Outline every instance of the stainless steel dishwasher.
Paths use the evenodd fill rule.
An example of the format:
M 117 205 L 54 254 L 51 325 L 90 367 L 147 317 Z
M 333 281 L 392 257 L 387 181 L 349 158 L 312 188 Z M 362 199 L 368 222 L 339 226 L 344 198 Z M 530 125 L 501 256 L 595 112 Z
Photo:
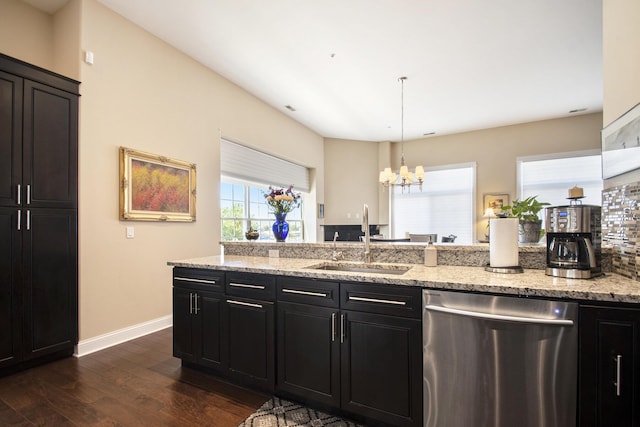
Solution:
M 452 292 L 448 291 L 423 290 L 423 350 L 424 426 L 436 427 L 555 427 L 576 426 L 578 341 L 577 304 L 524 298 Z

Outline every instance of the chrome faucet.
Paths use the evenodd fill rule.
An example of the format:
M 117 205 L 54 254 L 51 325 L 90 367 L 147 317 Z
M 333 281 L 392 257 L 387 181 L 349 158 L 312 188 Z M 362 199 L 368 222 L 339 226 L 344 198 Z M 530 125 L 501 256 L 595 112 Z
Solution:
M 336 245 L 336 241 L 339 236 L 337 230 L 334 234 L 333 243 L 333 249 L 332 260 L 335 261 L 342 259 L 343 255 L 341 251 L 337 251 Z
M 366 263 L 371 263 L 370 238 L 369 226 L 368 211 L 368 205 L 364 204 L 363 208 L 362 225 L 362 230 L 364 233 L 364 258 Z

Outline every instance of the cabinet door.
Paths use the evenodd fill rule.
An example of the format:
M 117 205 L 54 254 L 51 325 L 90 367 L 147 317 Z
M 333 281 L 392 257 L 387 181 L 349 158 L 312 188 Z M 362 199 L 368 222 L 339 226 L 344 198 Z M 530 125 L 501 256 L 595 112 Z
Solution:
M 25 346 L 31 357 L 72 349 L 78 340 L 77 333 L 77 218 L 76 211 L 63 209 L 37 209 L 23 212 L 24 217 L 23 244 L 23 280 L 25 292 Z
M 343 311 L 341 315 L 341 338 L 343 342 L 341 352 L 341 366 L 342 372 L 341 389 L 342 409 L 397 426 L 420 426 L 422 422 L 422 345 L 421 323 L 419 320 L 360 312 Z
M 580 307 L 580 344 L 581 348 L 580 361 L 580 426 L 614 426 L 619 427 L 640 425 L 640 310 L 630 309 L 594 307 Z
M 14 363 L 20 356 L 21 330 L 21 322 L 18 296 L 20 276 L 20 256 L 21 248 L 20 233 L 17 229 L 17 208 L 0 208 L 0 367 L 7 366 Z
M 10 74 L 0 72 L 0 206 L 18 206 L 18 186 L 21 182 L 22 176 L 21 160 L 22 156 L 22 93 L 23 79 Z
M 223 315 L 223 364 L 228 371 L 229 375 L 242 382 L 269 391 L 273 391 L 275 384 L 275 360 L 274 303 L 235 297 L 225 299 Z
M 279 302 L 277 309 L 277 358 L 278 362 L 277 377 L 277 388 L 288 393 L 335 407 L 339 407 L 340 368 L 340 347 L 337 324 L 338 318 L 338 310 L 336 309 L 291 303 Z
M 41 84 L 25 80 L 24 87 L 23 174 L 24 198 L 31 207 L 77 208 L 77 174 L 78 100 L 76 95 Z
M 173 287 L 173 355 L 176 357 L 188 362 L 194 362 L 196 358 L 193 341 L 194 341 L 193 308 L 193 291 L 186 288 Z
M 216 369 L 222 369 L 221 332 L 223 295 L 186 287 L 173 287 L 173 355 L 185 361 Z
M 197 318 L 197 333 L 195 341 L 197 358 L 197 363 L 203 366 L 219 370 L 223 369 L 222 360 L 222 341 L 221 337 L 222 317 L 222 307 L 224 299 L 224 295 L 208 292 L 199 291 L 195 296 L 195 315 Z

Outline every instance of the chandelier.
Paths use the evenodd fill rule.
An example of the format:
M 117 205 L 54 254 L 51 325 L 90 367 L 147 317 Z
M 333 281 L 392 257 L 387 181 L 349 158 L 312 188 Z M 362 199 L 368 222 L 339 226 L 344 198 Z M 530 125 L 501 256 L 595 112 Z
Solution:
M 410 191 L 410 186 L 417 182 L 419 185 L 419 189 L 422 190 L 422 184 L 425 178 L 425 174 L 423 166 L 416 166 L 415 173 L 410 171 L 405 162 L 404 149 L 404 82 L 408 77 L 399 77 L 398 79 L 401 83 L 401 165 L 399 175 L 392 171 L 391 167 L 387 167 L 379 174 L 379 182 L 385 187 L 401 185 L 403 193 L 406 186 Z

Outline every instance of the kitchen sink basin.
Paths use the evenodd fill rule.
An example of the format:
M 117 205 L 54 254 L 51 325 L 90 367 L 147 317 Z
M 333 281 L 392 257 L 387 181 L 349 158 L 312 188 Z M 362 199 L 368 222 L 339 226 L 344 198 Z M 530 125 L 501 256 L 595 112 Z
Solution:
M 332 262 L 325 262 L 307 267 L 311 269 L 344 272 L 372 273 L 377 274 L 381 274 L 402 275 L 413 267 L 409 265 L 389 264 L 363 263 Z

